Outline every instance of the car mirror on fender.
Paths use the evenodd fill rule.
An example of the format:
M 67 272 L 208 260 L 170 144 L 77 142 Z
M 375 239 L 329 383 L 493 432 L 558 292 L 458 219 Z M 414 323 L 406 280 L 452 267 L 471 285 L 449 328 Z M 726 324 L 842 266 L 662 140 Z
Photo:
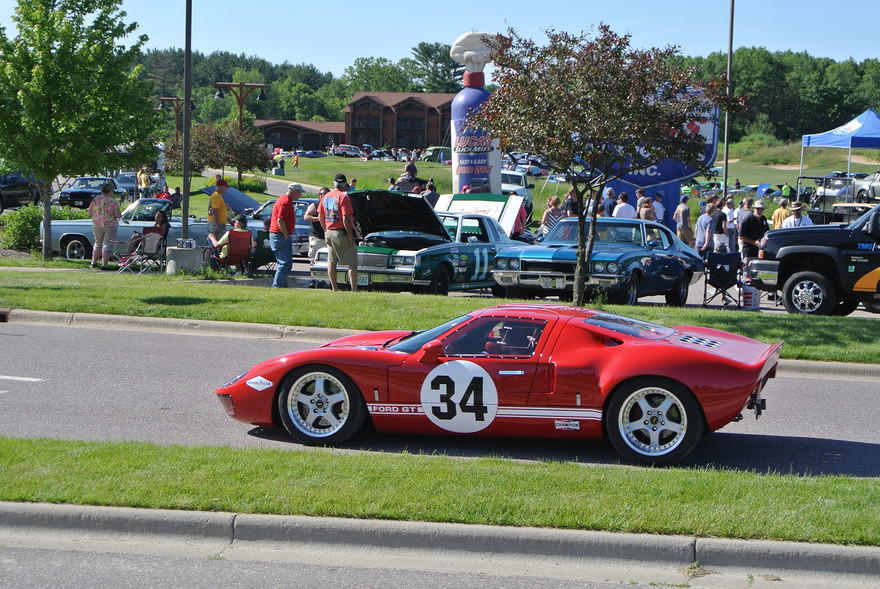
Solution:
M 422 347 L 421 351 L 421 355 L 418 360 L 423 363 L 432 363 L 437 361 L 440 357 L 444 355 L 443 343 L 439 340 L 431 340 Z

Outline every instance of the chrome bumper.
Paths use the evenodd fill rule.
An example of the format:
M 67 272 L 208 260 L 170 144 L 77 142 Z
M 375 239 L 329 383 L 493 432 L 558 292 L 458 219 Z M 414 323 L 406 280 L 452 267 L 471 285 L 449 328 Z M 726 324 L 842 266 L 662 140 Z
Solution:
M 378 269 L 358 267 L 358 277 L 357 281 L 359 286 L 378 285 L 427 285 L 430 281 L 415 281 L 412 270 Z M 327 266 L 315 266 L 310 268 L 310 277 L 317 280 L 328 280 Z M 342 283 L 348 283 L 347 266 L 337 264 L 337 282 Z
M 749 274 L 752 279 L 758 279 L 757 284 L 762 291 L 775 292 L 779 289 L 778 281 L 779 265 L 779 261 L 762 260 L 758 259 L 750 262 L 748 269 Z
M 566 274 L 559 272 L 538 272 L 526 271 L 492 270 L 492 276 L 498 285 L 510 287 L 520 287 L 547 290 L 565 291 L 573 289 L 575 278 L 574 274 Z M 618 275 L 599 275 L 588 276 L 585 285 L 589 287 L 611 290 L 615 289 L 624 283 L 623 277 Z

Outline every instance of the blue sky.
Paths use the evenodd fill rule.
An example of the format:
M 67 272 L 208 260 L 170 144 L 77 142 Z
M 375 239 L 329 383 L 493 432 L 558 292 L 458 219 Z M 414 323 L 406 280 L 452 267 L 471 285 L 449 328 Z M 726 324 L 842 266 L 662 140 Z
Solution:
M 726 51 L 730 0 L 666 0 L 630 0 L 605 2 L 548 0 L 466 1 L 400 2 L 332 0 L 328 2 L 289 0 L 243 2 L 239 0 L 193 0 L 193 49 L 208 53 L 219 49 L 259 56 L 272 62 L 309 63 L 338 76 L 358 57 L 381 56 L 395 61 L 410 54 L 411 48 L 421 41 L 449 43 L 466 31 L 501 32 L 512 26 L 522 35 L 539 41 L 548 27 L 576 32 L 605 21 L 618 33 L 631 33 L 634 47 L 678 45 L 685 55 L 706 55 L 715 51 Z M 873 29 L 880 20 L 880 0 L 740 0 L 736 2 L 734 46 L 764 46 L 771 50 L 795 50 L 838 60 L 880 58 L 880 46 L 864 31 Z M 184 47 L 184 0 L 124 0 L 123 8 L 140 26 L 139 32 L 150 36 L 149 48 Z M 0 23 L 13 35 L 11 18 L 17 1 L 0 0 Z M 871 23 L 867 29 L 859 23 Z

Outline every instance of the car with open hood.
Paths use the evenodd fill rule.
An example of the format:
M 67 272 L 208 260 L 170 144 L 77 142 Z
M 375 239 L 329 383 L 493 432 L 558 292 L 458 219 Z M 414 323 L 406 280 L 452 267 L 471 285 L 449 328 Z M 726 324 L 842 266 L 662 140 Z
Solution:
M 363 237 L 358 246 L 358 282 L 361 287 L 378 287 L 397 290 L 412 290 L 444 295 L 450 290 L 465 290 L 487 288 L 497 289 L 491 274 L 492 264 L 497 253 L 518 243 L 510 239 L 496 220 L 486 215 L 455 213 L 436 213 L 422 196 L 379 190 L 349 192 L 356 221 Z M 310 271 L 312 279 L 327 280 L 328 251 L 321 249 Z M 340 283 L 347 282 L 346 266 L 337 265 L 337 276 Z
M 598 217 L 596 235 L 586 285 L 588 297 L 602 293 L 613 303 L 635 305 L 641 296 L 664 294 L 669 305 L 685 305 L 690 285 L 701 277 L 705 265 L 700 256 L 664 226 L 652 221 Z M 493 276 L 509 297 L 522 298 L 556 295 L 563 299 L 571 299 L 575 278 L 578 236 L 577 218 L 565 218 L 558 223 L 540 245 L 511 248 L 496 256 Z M 592 220 L 587 219 L 587 231 Z

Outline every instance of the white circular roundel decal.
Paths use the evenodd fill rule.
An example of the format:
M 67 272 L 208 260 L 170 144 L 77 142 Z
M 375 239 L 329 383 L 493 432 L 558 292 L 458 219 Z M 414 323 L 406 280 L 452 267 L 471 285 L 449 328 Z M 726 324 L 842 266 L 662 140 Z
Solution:
M 492 423 L 497 413 L 498 397 L 495 385 L 489 374 L 477 364 L 467 361 L 451 361 L 439 365 L 430 372 L 422 383 L 420 397 L 423 411 L 434 424 L 445 430 L 458 433 L 474 433 L 482 430 Z

